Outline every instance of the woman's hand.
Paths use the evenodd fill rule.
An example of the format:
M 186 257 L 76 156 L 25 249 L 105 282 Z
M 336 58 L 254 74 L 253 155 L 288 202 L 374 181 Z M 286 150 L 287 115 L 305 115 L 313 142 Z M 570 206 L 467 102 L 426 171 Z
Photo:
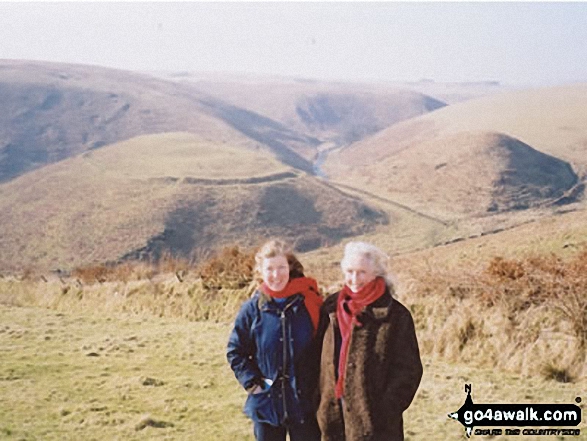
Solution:
M 267 378 L 263 378 L 260 382 L 257 382 L 247 389 L 248 394 L 257 394 L 262 392 L 265 391 L 270 388 L 273 383 L 273 381 Z

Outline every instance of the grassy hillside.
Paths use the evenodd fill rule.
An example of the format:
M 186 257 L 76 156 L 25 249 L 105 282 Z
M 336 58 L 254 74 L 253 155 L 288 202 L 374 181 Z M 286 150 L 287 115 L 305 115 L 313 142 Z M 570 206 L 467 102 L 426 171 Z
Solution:
M 0 237 L 0 267 L 5 270 L 73 268 L 80 265 L 134 257 L 155 258 L 167 252 L 188 257 L 229 243 L 254 244 L 261 238 L 280 235 L 297 241 L 298 250 L 306 250 L 337 241 L 343 237 L 367 231 L 387 221 L 387 217 L 358 200 L 345 195 L 306 175 L 301 175 L 261 150 L 257 152 L 215 143 L 191 134 L 175 133 L 140 137 L 92 151 L 27 174 L 0 186 L 0 222 L 2 233 Z
M 423 210 L 449 218 L 462 216 L 465 211 L 479 214 L 490 211 L 548 203 L 562 196 L 568 196 L 566 203 L 581 197 L 587 162 L 587 128 L 587 117 L 582 110 L 587 104 L 587 85 L 571 86 L 498 94 L 444 108 L 434 112 L 396 125 L 362 141 L 329 155 L 324 167 L 327 174 L 333 176 L 345 176 L 346 183 Z
M 276 157 L 291 166 L 304 170 L 311 170 L 311 165 L 288 148 L 288 142 L 307 142 L 303 138 L 271 120 L 240 109 L 196 91 L 191 87 L 131 72 L 88 66 L 39 62 L 2 60 L 0 64 L 0 99 L 3 104 L 3 111 L 0 115 L 0 182 L 4 182 L 36 168 L 77 154 L 140 135 L 165 132 L 188 131 L 212 142 L 223 142 L 250 149 L 260 145 L 271 150 Z M 244 115 L 248 118 L 245 127 L 241 124 Z
M 554 213 L 550 212 L 538 217 L 534 214 L 512 218 L 511 214 L 496 215 L 500 228 L 489 231 L 488 223 L 483 223 L 482 219 L 471 227 L 454 224 L 444 226 L 416 214 L 404 211 L 405 221 L 400 223 L 402 233 L 395 236 L 383 227 L 371 233 L 353 238 L 357 240 L 366 240 L 379 246 L 392 257 L 391 267 L 393 272 L 401 275 L 398 280 L 402 281 L 401 274 L 407 274 L 415 267 L 415 274 L 419 273 L 424 274 L 435 269 L 448 274 L 459 275 L 471 268 L 478 269 L 486 265 L 495 257 L 511 259 L 525 258 L 531 255 L 548 255 L 553 254 L 566 258 L 574 256 L 587 245 L 587 217 L 583 206 L 575 204 L 574 208 L 562 208 Z M 340 281 L 340 272 L 339 263 L 343 253 L 344 243 L 331 247 L 326 247 L 306 253 L 303 260 L 316 271 L 317 277 L 330 283 Z M 381 209 L 383 205 L 377 205 L 377 200 L 366 199 Z M 406 281 L 406 288 L 412 283 Z M 414 240 L 414 235 L 421 241 Z M 427 235 L 422 234 L 427 229 Z M 393 217 L 394 222 L 399 218 Z
M 134 439 L 252 439 L 250 423 L 240 413 L 245 396 L 230 371 L 223 355 L 231 320 L 241 301 L 249 297 L 252 285 L 239 289 L 208 289 L 195 270 L 190 269 L 180 278 L 171 273 L 154 275 L 137 280 L 117 280 L 100 283 L 73 278 L 0 278 L 0 342 L 5 349 L 5 361 L 0 367 L 0 380 L 6 386 L 0 390 L 0 433 L 8 439 L 71 439 L 95 437 Z M 585 388 L 587 335 L 584 290 L 587 285 L 587 219 L 582 212 L 567 212 L 506 231 L 394 257 L 392 263 L 399 298 L 413 313 L 425 368 L 423 380 L 412 406 L 405 415 L 406 439 L 466 439 L 462 427 L 445 416 L 460 407 L 464 401 L 463 383 L 472 384 L 474 402 L 504 403 L 573 403 Z M 340 282 L 341 245 L 300 254 L 309 275 L 316 277 L 326 292 L 332 292 Z M 396 251 L 384 234 L 372 233 L 361 237 L 379 244 L 390 254 Z M 495 439 L 513 441 L 516 437 L 503 436 Z M 29 306 L 52 308 L 52 312 Z
M 230 77 L 210 78 L 209 76 L 184 74 L 173 76 L 176 81 L 186 84 L 191 84 L 202 93 L 211 94 L 242 108 L 248 109 L 258 114 L 265 115 L 300 133 L 304 133 L 323 144 L 345 145 L 364 138 L 374 133 L 399 122 L 444 107 L 444 103 L 429 96 L 397 86 L 392 86 L 344 83 L 328 83 L 280 78 Z M 295 146 L 295 149 L 307 159 L 312 159 L 316 153 L 317 144 L 308 143 Z
M 241 411 L 246 396 L 229 369 L 224 353 L 230 325 L 143 316 L 120 315 L 103 316 L 83 314 L 73 311 L 56 312 L 35 308 L 0 307 L 0 343 L 4 350 L 0 373 L 0 438 L 8 440 L 129 440 L 158 439 L 218 441 L 253 440 L 252 426 Z M 446 418 L 447 413 L 458 409 L 464 401 L 463 383 L 473 383 L 473 396 L 476 402 L 557 402 L 572 403 L 578 391 L 576 384 L 564 384 L 538 378 L 529 379 L 489 369 L 478 369 L 462 364 L 448 364 L 424 356 L 425 369 L 421 386 L 412 405 L 404 415 L 406 440 L 419 441 L 434 439 L 466 440 L 461 424 Z M 520 437 L 498 437 L 499 441 L 514 440 Z M 544 437 L 524 436 L 526 440 L 534 441 Z
M 403 255 L 396 258 L 396 263 L 404 269 L 418 262 L 428 262 L 432 265 L 440 265 L 442 269 L 455 272 L 466 262 L 472 266 L 486 263 L 496 256 L 500 256 L 511 259 L 520 258 L 530 255 L 547 255 L 551 253 L 565 257 L 572 256 L 587 245 L 587 217 L 584 210 L 563 212 L 524 223 L 516 227 L 493 234 L 481 235 L 453 243 Z
M 552 203 L 564 196 L 580 182 L 569 163 L 539 152 L 518 140 L 499 133 L 462 132 L 457 134 L 418 143 L 362 167 L 351 165 L 344 170 L 345 181 L 371 183 L 377 186 L 377 192 L 418 210 L 448 219 L 457 214 L 461 216 L 472 216 L 511 210 L 519 210 Z M 361 163 L 366 163 L 364 156 Z

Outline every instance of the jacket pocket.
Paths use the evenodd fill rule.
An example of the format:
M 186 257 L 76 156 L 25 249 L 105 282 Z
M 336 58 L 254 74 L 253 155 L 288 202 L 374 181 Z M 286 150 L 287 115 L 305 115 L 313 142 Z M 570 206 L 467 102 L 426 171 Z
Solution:
M 268 423 L 274 425 L 279 425 L 279 423 L 273 402 L 272 394 L 273 394 L 271 389 L 258 393 L 249 395 L 245 405 L 245 412 L 253 421 L 261 423 Z

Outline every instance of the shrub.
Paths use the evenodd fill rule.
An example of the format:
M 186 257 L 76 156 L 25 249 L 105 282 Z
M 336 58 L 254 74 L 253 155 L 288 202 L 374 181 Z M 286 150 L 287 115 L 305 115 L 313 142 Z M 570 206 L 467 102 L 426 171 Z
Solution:
M 255 254 L 253 250 L 244 250 L 235 245 L 231 247 L 226 247 L 214 255 L 198 266 L 197 271 L 203 283 L 205 288 L 217 290 L 220 289 L 240 289 L 246 287 L 253 281 L 254 277 Z
M 470 262 L 459 267 L 458 271 L 448 271 L 439 265 L 415 265 L 402 277 L 411 276 L 407 289 L 401 293 L 419 313 L 415 316 L 421 346 L 427 352 L 438 355 L 447 360 L 475 363 L 481 366 L 494 366 L 527 374 L 540 374 L 547 378 L 559 381 L 572 381 L 584 375 L 587 344 L 587 248 L 573 257 L 565 259 L 555 255 L 532 255 L 515 259 L 497 257 L 485 262 Z

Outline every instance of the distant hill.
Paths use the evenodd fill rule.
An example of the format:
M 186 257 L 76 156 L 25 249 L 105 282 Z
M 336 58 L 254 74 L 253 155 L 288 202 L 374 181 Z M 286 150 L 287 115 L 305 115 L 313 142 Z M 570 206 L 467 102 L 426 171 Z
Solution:
M 467 101 L 485 96 L 506 92 L 510 90 L 515 90 L 515 87 L 502 84 L 496 81 L 458 82 L 439 82 L 424 79 L 419 81 L 397 83 L 397 87 L 408 90 L 412 90 L 435 98 L 450 105 L 460 102 Z
M 286 166 L 263 150 L 255 151 L 219 144 L 188 133 L 143 136 L 90 151 L 28 173 L 0 186 L 0 270 L 11 271 L 27 268 L 40 270 L 67 269 L 86 264 L 134 258 L 156 258 L 166 252 L 181 256 L 201 255 L 206 251 L 228 244 L 256 245 L 261 240 L 274 236 L 285 237 L 295 242 L 298 250 L 307 250 L 334 243 L 345 237 L 368 232 L 380 224 L 388 222 L 387 216 L 355 198 L 347 196 L 312 177 Z
M 401 121 L 433 111 L 447 105 L 441 101 L 421 93 L 396 86 L 389 86 L 373 84 L 331 83 L 280 78 L 222 76 L 217 76 L 185 73 L 168 76 L 178 82 L 193 85 L 199 92 L 216 96 L 239 107 L 248 109 L 258 114 L 267 116 L 299 133 L 304 133 L 324 144 L 346 145 L 359 140 Z M 316 145 L 296 145 L 294 149 L 307 159 L 312 159 L 316 153 Z
M 500 84 L 488 83 L 445 85 L 423 81 L 404 85 L 327 83 L 297 79 L 178 74 L 166 78 L 99 67 L 23 61 L 0 61 L 0 213 L 0 271 L 67 269 L 92 263 L 155 258 L 167 252 L 180 256 L 198 256 L 226 244 L 253 245 L 268 237 L 281 236 L 295 242 L 299 252 L 340 245 L 342 238 L 361 237 L 381 244 L 394 255 L 505 229 L 565 210 L 585 208 L 584 188 L 587 175 L 587 85 L 508 92 Z
M 587 166 L 587 114 L 582 109 L 587 109 L 587 85 L 573 86 L 504 93 L 457 104 L 396 125 L 330 155 L 325 164 L 326 174 L 345 177 L 346 182 L 372 192 L 418 208 L 425 212 L 438 214 L 448 219 L 499 211 L 533 207 L 556 202 L 572 202 L 581 197 Z
M 209 139 L 249 148 L 261 145 L 269 150 L 282 162 L 300 170 L 310 172 L 319 147 L 329 143 L 344 145 L 361 139 L 396 123 L 444 107 L 443 102 L 417 92 L 405 89 L 355 84 L 311 83 L 281 80 L 272 83 L 247 81 L 197 80 L 188 75 L 160 78 L 150 75 L 99 67 L 34 61 L 0 60 L 0 98 L 4 109 L 0 116 L 0 182 L 5 182 L 29 171 L 89 150 L 144 134 L 186 131 Z
M 41 62 L 0 60 L 0 101 L 3 107 L 0 113 L 0 182 L 5 182 L 29 171 L 92 149 L 144 134 L 180 131 L 188 131 L 208 140 L 245 148 L 263 147 L 271 151 L 281 161 L 300 170 L 311 171 L 311 164 L 289 149 L 288 143 L 311 143 L 311 140 L 269 119 L 198 92 L 188 86 L 135 73 L 98 67 Z

